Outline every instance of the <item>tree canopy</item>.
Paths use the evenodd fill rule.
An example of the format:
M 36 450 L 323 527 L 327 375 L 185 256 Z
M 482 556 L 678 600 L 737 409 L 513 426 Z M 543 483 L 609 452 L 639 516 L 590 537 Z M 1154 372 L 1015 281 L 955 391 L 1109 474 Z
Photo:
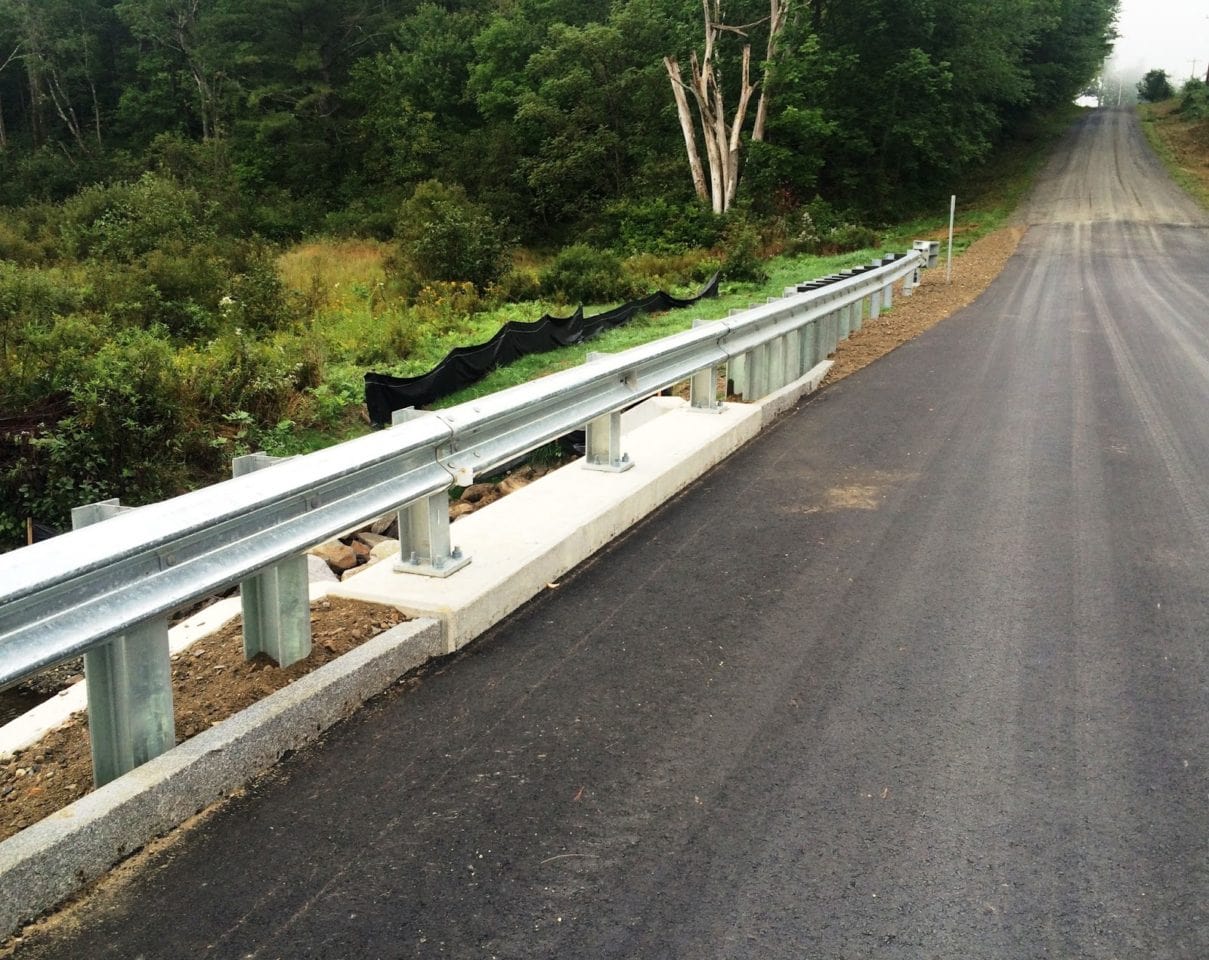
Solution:
M 701 0 L 279 0 L 0 0 L 0 204 L 62 199 L 93 182 L 137 179 L 146 170 L 169 173 L 232 205 L 244 230 L 282 237 L 326 226 L 390 234 L 401 201 L 430 179 L 456 185 L 524 239 L 557 238 L 597 221 L 615 204 L 691 198 L 695 192 L 664 58 L 686 63 L 701 42 Z M 720 33 L 711 65 L 728 109 L 743 98 L 741 48 L 750 49 L 748 122 L 739 134 L 749 159 L 736 193 L 740 203 L 807 202 L 814 194 L 877 214 L 902 196 L 943 189 L 945 180 L 985 158 L 1013 124 L 1031 112 L 1073 97 L 1093 78 L 1110 47 L 1117 0 L 787 0 L 775 45 L 769 42 L 769 0 L 706 0 L 731 32 Z M 757 103 L 767 97 L 755 145 L 749 149 Z

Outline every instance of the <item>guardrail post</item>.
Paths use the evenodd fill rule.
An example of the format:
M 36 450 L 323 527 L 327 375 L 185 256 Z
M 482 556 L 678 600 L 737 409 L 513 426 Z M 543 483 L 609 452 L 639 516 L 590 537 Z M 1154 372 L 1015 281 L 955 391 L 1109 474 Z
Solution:
M 836 308 L 836 313 L 839 331 L 839 339 L 843 340 L 848 338 L 851 332 L 851 314 L 847 306 Z
M 769 346 L 766 342 L 755 347 L 747 353 L 748 373 L 748 385 L 750 389 L 750 396 L 744 393 L 744 399 L 750 401 L 766 396 L 769 392 Z
M 803 331 L 800 327 L 786 334 L 785 339 L 785 349 L 784 353 L 785 369 L 784 379 L 786 383 L 792 383 L 802 376 L 806 369 L 802 365 L 802 349 L 801 342 L 803 335 Z
M 722 405 L 717 396 L 718 389 L 717 385 L 718 367 L 708 367 L 693 374 L 690 383 L 690 405 L 692 410 L 701 412 L 722 413 Z
M 243 645 L 245 658 L 249 660 L 262 653 L 268 656 L 282 669 L 309 657 L 312 647 L 308 567 L 306 557 L 300 555 L 282 560 L 240 583 L 240 594 L 243 618 Z M 273 457 L 259 452 L 232 459 L 232 477 L 240 477 L 291 459 L 287 457 Z
M 768 372 L 767 392 L 771 393 L 785 386 L 786 350 L 785 336 L 774 338 L 768 345 L 768 358 L 767 362 Z
M 808 372 L 819 362 L 818 349 L 820 323 L 817 319 L 811 321 L 802 327 L 800 344 L 801 354 L 801 366 L 803 373 Z
M 472 559 L 452 544 L 448 493 L 443 490 L 401 507 L 397 512 L 400 555 L 394 566 L 395 572 L 409 573 L 438 578 L 446 578 L 466 566 Z M 408 408 L 392 411 L 392 427 L 431 415 L 429 412 Z
M 747 399 L 750 392 L 750 366 L 747 353 L 729 357 L 727 364 L 727 374 L 730 390 L 734 395 L 743 397 Z M 734 316 L 744 311 L 732 309 L 728 312 L 728 316 Z
M 628 455 L 621 452 L 621 414 L 619 410 L 596 418 L 585 425 L 585 468 L 594 471 L 618 473 L 627 471 L 635 465 Z M 605 358 L 604 354 L 589 352 L 586 362 L 591 363 Z M 627 377 L 627 382 L 632 378 Z
M 175 743 L 167 617 L 162 617 L 140 624 L 84 655 L 89 731 L 95 785 L 99 787 L 170 749 Z M 73 529 L 79 529 L 128 511 L 115 499 L 78 508 L 72 511 Z
M 722 405 L 717 398 L 719 367 L 712 366 L 695 372 L 690 379 L 690 409 L 701 412 L 722 413 Z M 697 328 L 710 322 L 696 318 L 693 322 L 693 329 Z
M 863 328 L 864 304 L 863 299 L 861 299 L 848 304 L 850 330 L 859 331 Z

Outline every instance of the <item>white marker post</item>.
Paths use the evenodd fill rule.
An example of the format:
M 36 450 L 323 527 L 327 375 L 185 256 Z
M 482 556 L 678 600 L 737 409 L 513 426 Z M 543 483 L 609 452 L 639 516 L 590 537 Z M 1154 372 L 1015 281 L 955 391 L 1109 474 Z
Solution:
M 951 283 L 952 273 L 953 244 L 956 201 L 956 195 L 952 195 L 951 199 L 950 218 L 948 244 L 948 259 L 946 275 L 946 284 Z

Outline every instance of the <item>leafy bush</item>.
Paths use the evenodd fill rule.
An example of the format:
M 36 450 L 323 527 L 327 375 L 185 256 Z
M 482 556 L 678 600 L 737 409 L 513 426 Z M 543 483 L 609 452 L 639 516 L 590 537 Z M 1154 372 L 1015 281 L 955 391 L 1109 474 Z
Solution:
M 489 289 L 488 294 L 489 298 L 498 302 L 516 303 L 537 300 L 541 294 L 541 281 L 539 276 L 534 270 L 516 267 L 510 270 L 502 276 L 500 280 Z
M 130 330 L 99 343 L 84 336 L 86 350 L 70 349 L 71 363 L 59 359 L 58 376 L 66 397 L 66 415 L 22 433 L 5 435 L 0 453 L 0 499 L 4 504 L 3 527 L 8 531 L 25 516 L 33 516 L 57 526 L 67 526 L 72 507 L 118 495 L 132 504 L 160 499 L 178 492 L 186 478 L 185 464 L 181 455 L 189 432 L 182 410 L 169 341 L 156 331 Z M 69 324 L 58 331 L 60 342 L 87 332 Z
M 183 348 L 177 351 L 176 363 L 182 390 L 187 393 L 190 407 L 204 418 L 212 420 L 237 410 L 246 411 L 260 423 L 276 423 L 288 414 L 290 401 L 296 390 L 315 385 L 315 365 L 301 353 L 302 348 L 298 339 L 282 343 L 258 337 L 238 327 L 203 345 Z
M 38 344 L 54 326 L 59 315 L 72 313 L 80 306 L 81 294 L 60 271 L 28 269 L 0 260 L 0 406 L 20 406 L 32 397 L 27 391 L 28 386 L 40 377 L 47 362 L 54 363 L 55 355 L 46 356 L 47 346 Z M 57 348 L 50 344 L 49 349 L 53 351 Z
M 1169 99 L 1174 96 L 1174 91 L 1165 70 L 1159 69 L 1152 69 L 1146 73 L 1136 86 L 1138 94 L 1140 100 L 1150 102 L 1158 102 Z
M 178 339 L 189 340 L 213 335 L 218 329 L 217 301 L 226 278 L 222 263 L 200 256 L 195 258 L 163 251 L 152 251 L 138 263 L 130 264 L 96 262 L 89 264 L 86 272 L 89 282 L 86 305 L 99 312 L 103 310 L 118 326 L 123 328 L 160 326 Z
M 542 292 L 570 303 L 599 303 L 625 299 L 632 292 L 619 258 L 611 252 L 599 250 L 584 244 L 576 244 L 563 249 L 540 274 Z
M 1181 92 L 1180 112 L 1192 119 L 1209 119 L 1209 85 L 1197 78 L 1191 78 L 1184 83 Z
M 271 250 L 263 245 L 255 245 L 247 251 L 241 270 L 229 279 L 226 295 L 218 302 L 224 319 L 242 329 L 261 331 L 280 329 L 299 316 L 292 299 L 279 275 Z
M 722 273 L 727 280 L 745 282 L 762 282 L 768 278 L 761 255 L 760 237 L 754 227 L 745 217 L 735 215 L 728 226 L 721 245 L 723 250 Z
M 831 254 L 842 253 L 877 245 L 878 233 L 872 229 L 848 220 L 846 215 L 838 213 L 822 198 L 817 197 L 797 211 L 793 234 L 788 238 L 787 247 L 792 253 Z
M 504 236 L 502 225 L 495 222 L 483 207 L 470 201 L 462 187 L 431 180 L 418 185 L 412 197 L 400 207 L 396 230 L 401 262 L 421 284 L 436 281 L 468 281 L 482 292 L 503 276 L 509 265 L 509 245 Z
M 725 228 L 725 220 L 717 216 L 705 205 L 695 200 L 679 202 L 658 198 L 642 200 L 619 200 L 606 207 L 602 221 L 605 240 L 627 253 L 675 254 L 698 248 L 711 247 L 719 241 Z
M 79 259 L 94 258 L 130 263 L 157 249 L 184 254 L 216 241 L 216 235 L 210 222 L 211 209 L 196 190 L 178 185 L 175 181 L 152 173 L 146 173 L 136 181 L 88 187 L 64 203 L 62 233 L 65 254 Z
M 719 262 L 704 251 L 698 250 L 690 253 L 671 255 L 658 255 L 649 253 L 632 256 L 624 262 L 624 270 L 632 278 L 631 285 L 635 293 L 645 294 L 660 289 L 669 290 L 673 288 L 697 285 L 709 280 L 720 267 Z

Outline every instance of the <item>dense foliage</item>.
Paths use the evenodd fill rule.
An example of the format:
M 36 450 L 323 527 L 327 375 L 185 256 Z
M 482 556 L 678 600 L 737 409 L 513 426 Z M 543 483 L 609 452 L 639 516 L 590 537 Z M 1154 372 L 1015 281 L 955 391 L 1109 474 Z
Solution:
M 356 395 L 355 378 L 332 379 L 329 357 L 374 365 L 415 355 L 424 330 L 443 337 L 459 317 L 491 304 L 536 297 L 612 299 L 676 282 L 696 282 L 720 265 L 732 279 L 759 279 L 761 242 L 773 236 L 782 248 L 823 252 L 861 247 L 874 239 L 865 226 L 927 203 L 1036 113 L 1068 100 L 1094 77 L 1109 47 L 1115 0 L 793 0 L 772 63 L 758 66 L 770 102 L 764 140 L 747 144 L 737 210 L 721 219 L 697 202 L 663 56 L 687 57 L 702 42 L 699 0 L 0 0 L 0 542 L 13 542 L 26 515 L 62 524 L 69 506 L 118 494 L 132 502 L 161 497 L 223 470 L 228 456 L 252 446 L 269 447 L 296 422 L 329 420 Z M 321 283 L 282 282 L 279 245 L 316 233 L 390 244 L 379 282 L 345 292 L 380 336 L 312 326 L 337 312 Z M 727 23 L 749 25 L 718 53 L 717 66 L 732 100 L 744 41 L 761 57 L 767 43 L 768 0 L 727 0 Z M 543 265 L 512 256 L 516 244 L 560 254 Z
M 457 185 L 526 238 L 543 238 L 593 221 L 613 201 L 688 195 L 687 172 L 662 56 L 688 53 L 699 39 L 701 7 L 697 0 L 452 0 L 440 2 L 350 0 L 0 0 L 0 203 L 61 200 L 90 181 L 168 168 L 211 196 L 238 196 L 237 226 L 274 237 L 333 223 L 390 233 L 399 200 L 427 179 Z M 771 109 L 767 141 L 759 146 L 748 180 L 761 191 L 752 201 L 807 200 L 818 190 L 833 202 L 875 208 L 924 188 L 984 157 L 1009 123 L 1032 108 L 1070 99 L 1093 77 L 1107 51 L 1116 0 L 804 0 L 794 4 L 769 80 Z M 745 25 L 758 52 L 766 0 L 731 0 L 724 7 L 729 22 Z
M 1165 70 L 1159 69 L 1152 69 L 1146 73 L 1136 86 L 1138 96 L 1141 101 L 1154 103 L 1169 99 L 1174 96 L 1175 91 Z

